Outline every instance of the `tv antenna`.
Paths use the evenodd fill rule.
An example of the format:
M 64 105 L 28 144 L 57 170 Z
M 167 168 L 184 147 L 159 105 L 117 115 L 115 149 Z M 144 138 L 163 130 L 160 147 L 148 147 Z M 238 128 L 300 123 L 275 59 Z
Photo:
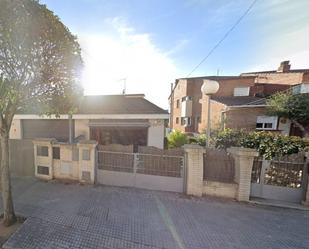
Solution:
M 122 94 L 125 95 L 126 93 L 126 78 L 124 78 L 117 80 L 118 82 L 121 81 L 123 82 L 123 87 Z

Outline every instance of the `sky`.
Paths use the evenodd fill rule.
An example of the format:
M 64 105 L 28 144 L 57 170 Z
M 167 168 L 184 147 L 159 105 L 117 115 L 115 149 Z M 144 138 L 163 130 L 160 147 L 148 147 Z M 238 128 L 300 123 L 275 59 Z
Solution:
M 246 10 L 252 2 L 251 0 L 102 0 L 41 0 L 49 9 L 53 11 L 78 39 L 81 46 L 84 65 L 82 80 L 86 95 L 93 94 L 121 94 L 125 85 L 127 94 L 144 93 L 147 99 L 167 110 L 171 85 L 177 78 L 186 77 L 192 70 L 233 25 Z M 212 54 L 191 76 L 220 75 L 238 75 L 243 72 L 262 70 L 275 70 L 281 61 L 290 60 L 293 68 L 309 68 L 309 0 L 258 0 L 254 6 L 248 14 Z

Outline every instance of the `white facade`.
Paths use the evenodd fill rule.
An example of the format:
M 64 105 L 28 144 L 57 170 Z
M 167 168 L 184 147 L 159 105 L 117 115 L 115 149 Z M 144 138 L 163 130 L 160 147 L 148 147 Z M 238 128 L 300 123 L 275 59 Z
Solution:
M 165 138 L 164 130 L 165 132 L 164 121 L 162 120 L 150 120 L 150 126 L 148 129 L 148 134 L 147 145 L 157 147 L 163 149 L 164 147 L 164 136 Z
M 21 120 L 19 119 L 14 119 L 11 125 L 11 127 L 9 137 L 12 139 L 22 139 L 22 133 Z
M 90 139 L 90 133 L 89 124 L 89 120 L 80 119 L 76 119 L 75 122 L 75 137 L 82 136 L 84 136 L 85 139 L 88 140 Z

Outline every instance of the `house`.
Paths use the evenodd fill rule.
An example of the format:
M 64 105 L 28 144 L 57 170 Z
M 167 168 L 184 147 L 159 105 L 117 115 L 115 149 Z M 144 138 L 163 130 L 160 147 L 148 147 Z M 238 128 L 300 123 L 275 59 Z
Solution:
M 86 96 L 83 98 L 76 114 L 73 114 L 73 133 L 75 139 L 81 138 L 95 140 L 100 144 L 109 144 L 113 143 L 124 144 L 145 145 L 163 148 L 164 144 L 165 122 L 169 117 L 168 112 L 145 99 L 143 94 L 129 94 L 125 95 L 112 95 Z M 59 141 L 69 141 L 69 122 L 68 115 L 60 115 L 60 117 L 50 116 L 52 117 L 41 116 L 36 113 L 21 113 L 15 115 L 10 132 L 10 139 L 56 138 Z
M 307 88 L 305 83 L 309 81 L 309 69 L 303 69 L 291 70 L 290 65 L 288 61 L 284 61 L 280 65 L 277 71 L 269 71 L 245 73 L 238 76 L 211 76 L 184 78 L 176 79 L 169 98 L 170 106 L 170 128 L 189 133 L 203 133 L 207 125 L 208 96 L 202 95 L 201 88 L 204 80 L 214 80 L 218 82 L 220 87 L 217 93 L 211 96 L 211 126 L 214 129 L 227 128 L 243 128 L 249 130 L 270 130 L 286 134 L 298 134 L 296 128 L 291 126 L 289 120 L 272 117 L 267 116 L 265 97 L 269 96 L 277 92 L 287 90 L 292 87 L 301 91 L 305 92 Z

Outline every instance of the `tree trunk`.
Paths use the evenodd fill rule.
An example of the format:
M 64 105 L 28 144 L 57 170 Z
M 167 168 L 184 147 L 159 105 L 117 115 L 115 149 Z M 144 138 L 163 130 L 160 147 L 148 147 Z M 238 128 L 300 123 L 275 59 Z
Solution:
M 309 131 L 305 128 L 307 127 L 305 127 L 299 122 L 295 120 L 291 120 L 294 125 L 299 128 L 302 133 L 303 137 L 309 137 Z
M 16 222 L 16 218 L 13 205 L 11 186 L 11 182 L 9 168 L 9 138 L 8 131 L 4 131 L 1 135 L 0 139 L 1 141 L 1 178 L 2 188 L 3 210 L 3 223 L 5 226 L 9 226 L 15 223 Z

